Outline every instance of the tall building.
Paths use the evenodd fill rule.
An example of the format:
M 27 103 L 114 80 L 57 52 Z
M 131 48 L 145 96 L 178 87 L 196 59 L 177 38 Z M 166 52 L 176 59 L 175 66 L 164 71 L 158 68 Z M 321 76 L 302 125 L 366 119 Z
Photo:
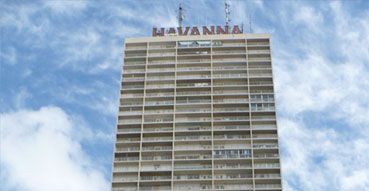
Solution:
M 125 40 L 125 55 L 121 83 L 119 111 L 118 115 L 112 177 L 112 191 L 143 191 L 150 190 L 173 191 L 213 191 L 217 190 L 232 191 L 282 191 L 278 139 L 269 34 L 221 34 L 219 35 L 195 35 L 187 36 L 171 35 L 143 38 L 130 38 Z

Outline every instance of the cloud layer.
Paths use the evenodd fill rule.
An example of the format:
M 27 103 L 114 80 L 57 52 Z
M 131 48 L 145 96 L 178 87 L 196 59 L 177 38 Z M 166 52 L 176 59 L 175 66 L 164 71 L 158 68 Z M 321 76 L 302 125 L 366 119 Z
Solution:
M 108 190 L 109 186 L 108 182 L 99 168 L 95 166 L 90 157 L 85 154 L 82 148 L 80 141 L 81 132 L 77 131 L 78 125 L 61 109 L 57 107 L 49 106 L 51 107 L 44 107 L 39 110 L 22 110 L 15 112 L 1 115 L 1 130 L 2 134 L 1 141 L 1 164 L 2 174 L 1 179 L 4 184 L 1 188 L 5 190 L 15 190 L 28 190 L 32 191 L 49 190 L 94 191 Z

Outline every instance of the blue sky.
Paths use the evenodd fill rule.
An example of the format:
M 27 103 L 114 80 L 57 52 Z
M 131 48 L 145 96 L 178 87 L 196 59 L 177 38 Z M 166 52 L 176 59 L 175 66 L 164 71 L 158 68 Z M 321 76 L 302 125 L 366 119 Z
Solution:
M 176 26 L 176 12 L 178 1 L 151 0 L 133 1 L 69 1 L 59 0 L 41 1 L 1 0 L 0 5 L 1 45 L 0 56 L 0 125 L 1 129 L 0 150 L 0 190 L 40 191 L 49 190 L 60 190 L 93 191 L 108 190 L 111 173 L 112 154 L 123 52 L 124 39 L 128 37 L 151 36 L 152 26 L 163 27 Z M 244 24 L 247 33 L 250 14 L 252 18 L 253 33 L 271 33 L 271 42 L 282 159 L 283 186 L 285 191 L 354 191 L 369 190 L 369 1 L 364 0 L 336 1 L 231 1 L 231 24 Z M 224 1 L 198 0 L 183 0 L 186 18 L 184 26 L 224 25 Z

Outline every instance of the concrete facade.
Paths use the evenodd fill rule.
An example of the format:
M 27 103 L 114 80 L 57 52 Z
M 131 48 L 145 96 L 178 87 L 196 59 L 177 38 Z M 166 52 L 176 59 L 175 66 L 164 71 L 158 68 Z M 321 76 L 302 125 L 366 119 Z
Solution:
M 270 46 L 270 36 L 266 34 L 228 34 L 221 35 L 173 36 L 126 39 L 124 62 L 121 83 L 119 111 L 118 115 L 111 184 L 113 191 L 141 191 L 145 190 L 178 191 L 184 190 L 199 191 L 213 191 L 217 190 L 232 191 L 282 191 L 277 123 L 276 116 Z

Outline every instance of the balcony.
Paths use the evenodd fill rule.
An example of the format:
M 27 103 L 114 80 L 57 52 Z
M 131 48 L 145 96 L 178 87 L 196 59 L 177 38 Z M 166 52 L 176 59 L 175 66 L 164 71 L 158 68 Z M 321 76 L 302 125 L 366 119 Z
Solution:
M 172 131 L 172 128 L 168 128 L 170 127 L 166 128 L 144 128 L 143 131 L 146 132 L 167 132 Z
M 215 117 L 214 120 L 217 121 L 247 121 L 251 119 L 247 116 L 246 117 L 242 116 L 238 116 L 234 117 Z
M 248 50 L 248 54 L 270 54 L 270 51 L 268 50 Z
M 247 169 L 252 168 L 252 165 L 250 164 L 223 164 L 219 165 L 217 165 L 216 164 L 215 169 Z
M 142 111 L 140 110 L 138 111 L 121 111 L 120 110 L 119 115 L 141 115 L 142 113 Z
M 174 180 L 210 180 L 212 179 L 212 175 L 210 174 L 193 174 L 189 175 L 180 175 L 174 176 Z
M 146 57 L 146 54 L 125 54 L 125 57 L 128 58 L 141 57 Z
M 114 177 L 113 175 L 112 181 L 115 182 L 137 182 L 137 177 Z
M 138 119 L 136 120 L 118 120 L 118 124 L 140 124 L 141 122 L 142 121 Z
M 143 78 L 127 78 L 123 77 L 122 80 L 123 81 L 142 81 L 145 79 Z
M 244 94 L 248 94 L 248 91 L 246 90 L 240 90 L 238 91 L 214 91 L 214 94 L 217 95 L 228 95 L 226 94 L 231 95 Z
M 177 92 L 175 93 L 179 96 L 184 95 L 209 95 L 212 93 L 209 91 L 188 91 L 184 92 Z
M 188 87 L 210 87 L 210 83 L 188 83 L 190 84 L 177 83 L 177 87 L 179 88 Z
M 281 177 L 280 174 L 255 174 L 255 178 L 271 178 L 269 179 L 274 178 L 280 178 Z
M 175 87 L 174 84 L 165 84 L 161 85 L 157 84 L 153 84 L 151 85 L 152 84 L 146 86 L 147 89 L 156 88 L 174 88 Z
M 149 57 L 156 57 L 171 56 L 175 56 L 175 52 L 171 52 L 173 53 L 149 53 Z
M 245 66 L 220 66 L 222 67 L 218 66 L 220 67 L 213 67 L 214 70 L 247 70 L 247 67 Z
M 255 166 L 253 167 L 258 168 L 280 168 L 280 165 L 277 163 L 265 163 L 257 164 L 259 163 L 253 165 Z
M 166 180 L 167 181 L 171 181 L 171 176 L 141 176 L 140 179 L 142 181 L 155 181 L 157 180 L 162 181 Z
M 210 79 L 210 75 L 177 75 L 177 79 Z
M 173 112 L 173 110 L 145 110 L 145 114 L 172 114 Z
M 174 76 L 168 76 L 160 77 L 162 76 L 149 77 L 148 75 L 147 80 L 174 80 Z
M 167 118 L 161 119 L 155 118 L 151 119 L 152 118 L 148 119 L 144 119 L 144 122 L 147 123 L 168 123 L 173 122 L 173 119 L 171 118 Z
M 212 69 L 208 67 L 191 67 L 189 68 L 185 67 L 187 68 L 183 67 L 179 67 L 178 66 L 177 71 L 209 71 Z
M 191 140 L 210 140 L 213 138 L 210 136 L 176 136 L 175 139 L 176 141 Z
M 214 139 L 223 140 L 231 140 L 246 139 L 251 137 L 248 135 L 214 135 Z
M 133 94 L 125 92 L 119 96 L 122 98 L 134 98 L 143 97 L 143 94 L 131 93 Z
M 278 138 L 277 134 L 253 134 L 252 137 L 255 138 Z
M 176 103 L 179 104 L 184 104 L 199 103 L 211 103 L 211 102 L 210 98 L 209 100 L 176 100 Z
M 160 191 L 162 190 L 165 191 L 163 190 L 167 191 L 171 190 L 171 186 L 140 186 L 139 191 L 149 191 L 153 190 L 156 191 Z
M 142 102 L 121 102 L 120 105 L 123 106 L 139 106 L 143 104 Z
M 122 161 L 138 161 L 139 159 L 139 157 L 115 157 L 115 161 L 117 162 Z
M 214 99 L 213 102 L 216 103 L 247 103 L 250 101 L 247 99 L 224 99 L 218 100 L 220 99 Z
M 178 60 L 177 62 L 178 64 L 185 63 L 203 63 L 207 62 L 210 63 L 210 59 L 188 59 L 186 60 Z
M 174 72 L 175 70 L 175 68 L 160 68 L 150 69 L 150 67 L 147 71 L 148 73 L 153 72 Z
M 272 129 L 276 129 L 278 128 L 274 125 L 253 125 L 252 128 L 256 130 L 261 130 L 265 129 L 266 130 Z
M 258 116 L 252 115 L 251 118 L 253 120 L 274 120 L 277 118 L 273 115 L 269 116 Z
M 175 94 L 172 92 L 168 93 L 146 93 L 146 97 L 161 97 L 172 96 Z
M 116 151 L 120 152 L 123 151 L 139 151 L 140 148 L 138 147 L 128 147 L 124 148 L 116 148 Z
M 176 122 L 210 122 L 211 120 L 211 118 L 197 118 L 193 117 L 191 118 L 176 118 Z
M 157 146 L 153 147 L 142 147 L 142 150 L 145 151 L 171 151 L 172 149 L 172 147 L 170 146 Z
M 211 155 L 176 155 L 175 158 L 177 160 L 194 160 L 207 159 L 211 159 Z
M 176 113 L 207 113 L 211 112 L 211 111 L 210 107 L 209 109 L 176 109 Z
M 123 133 L 134 133 L 139 132 L 142 130 L 139 128 L 137 129 L 117 129 L 118 133 L 122 132 Z
M 120 88 L 125 89 L 140 89 L 144 88 L 144 85 L 124 85 Z
M 225 55 L 240 54 L 245 54 L 246 53 L 245 50 L 243 51 L 215 51 L 214 50 L 213 55 L 222 55 L 227 54 Z
M 142 158 L 140 159 L 145 160 L 170 160 L 173 158 L 170 156 L 142 156 Z
M 119 138 L 116 140 L 118 144 L 119 143 L 132 142 L 136 142 L 140 141 L 140 138 Z
M 213 78 L 247 78 L 247 74 L 213 74 Z
M 146 141 L 151 141 L 149 142 L 154 141 L 166 141 L 170 140 L 171 142 L 172 138 L 173 137 L 143 137 L 143 141 L 148 142 Z
M 214 83 L 213 86 L 216 87 L 231 86 L 247 86 L 247 82 L 234 82 L 232 83 Z
M 214 108 L 214 112 L 245 112 L 249 111 L 249 108 L 243 107 L 243 108 L 241 107 L 239 108 Z
M 268 153 L 270 154 L 254 154 L 254 158 L 278 158 L 279 157 L 278 154 Z
M 214 130 L 243 130 L 250 129 L 250 126 L 246 125 L 235 125 L 233 126 L 214 126 Z
M 216 175 L 216 180 L 222 180 L 233 179 L 252 178 L 252 174 L 225 174 L 223 175 Z
M 161 101 L 151 102 L 147 101 L 149 102 L 145 102 L 145 105 L 149 106 L 150 104 L 150 106 L 153 105 L 173 105 L 174 103 L 174 101 Z
M 174 169 L 177 170 L 196 170 L 201 169 L 199 170 L 204 169 L 211 169 L 212 167 L 212 165 L 201 165 L 199 166 L 174 166 Z
M 277 189 L 281 189 L 281 185 L 279 184 L 255 184 L 255 188 L 262 189 L 270 189 L 272 188 Z
M 276 144 L 255 144 L 254 143 L 253 148 L 260 149 L 273 149 L 278 148 L 278 145 Z M 254 135 L 253 136 L 254 138 Z
M 143 73 L 146 71 L 144 69 L 136 70 L 128 69 L 124 69 L 123 72 L 123 74 L 134 73 Z

